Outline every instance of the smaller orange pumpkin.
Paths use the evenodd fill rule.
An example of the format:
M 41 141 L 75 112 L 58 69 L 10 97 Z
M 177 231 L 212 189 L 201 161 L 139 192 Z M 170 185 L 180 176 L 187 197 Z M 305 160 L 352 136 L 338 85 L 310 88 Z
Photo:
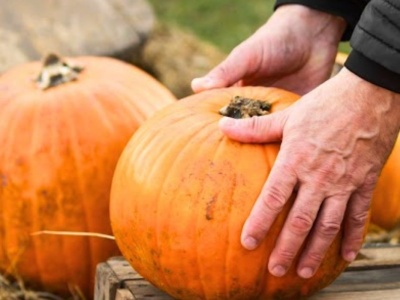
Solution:
M 10 272 L 40 289 L 69 295 L 71 287 L 77 287 L 88 299 L 92 299 L 96 264 L 119 252 L 114 241 L 93 237 L 79 237 L 52 235 L 30 235 L 41 230 L 111 233 L 109 218 L 109 195 L 114 169 L 120 154 L 131 136 L 139 126 L 158 109 L 177 100 L 168 90 L 152 77 L 136 67 L 111 58 L 101 57 L 75 57 L 64 61 L 52 54 L 46 59 L 44 71 L 39 61 L 17 66 L 0 76 L 0 272 Z
M 371 210 L 371 222 L 387 230 L 390 230 L 400 225 L 400 136 L 399 136 L 389 157 L 381 173 L 374 191 Z

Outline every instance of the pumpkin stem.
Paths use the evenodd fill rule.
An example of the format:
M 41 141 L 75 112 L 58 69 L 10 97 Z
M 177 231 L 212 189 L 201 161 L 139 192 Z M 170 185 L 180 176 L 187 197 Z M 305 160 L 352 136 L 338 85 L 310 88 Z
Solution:
M 271 104 L 265 101 L 261 100 L 257 100 L 240 96 L 234 96 L 230 103 L 219 110 L 219 112 L 221 115 L 237 119 L 248 118 L 255 116 L 262 116 L 270 113 Z
M 39 88 L 44 90 L 65 83 L 76 80 L 78 78 L 78 74 L 83 70 L 83 67 L 75 65 L 70 64 L 65 61 L 59 56 L 55 54 L 51 53 L 44 58 L 43 67 L 39 75 L 36 80 L 37 85 Z

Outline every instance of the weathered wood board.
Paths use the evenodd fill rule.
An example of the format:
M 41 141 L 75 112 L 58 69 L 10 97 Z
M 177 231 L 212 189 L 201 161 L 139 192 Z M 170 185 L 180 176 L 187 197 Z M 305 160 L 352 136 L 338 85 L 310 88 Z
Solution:
M 310 300 L 391 300 L 400 299 L 400 245 L 388 245 L 384 244 L 373 247 L 366 247 L 362 249 L 357 259 L 337 278 L 335 282 L 310 298 Z M 96 277 L 95 300 L 171 300 L 172 298 L 152 285 L 136 272 L 123 257 L 112 257 L 108 261 L 98 265 Z
M 1 1 L 0 18 L 0 73 L 17 64 L 40 59 L 51 51 L 63 56 L 96 55 L 114 56 L 128 61 L 139 51 L 154 25 L 155 19 L 152 8 L 146 0 L 27 0 Z

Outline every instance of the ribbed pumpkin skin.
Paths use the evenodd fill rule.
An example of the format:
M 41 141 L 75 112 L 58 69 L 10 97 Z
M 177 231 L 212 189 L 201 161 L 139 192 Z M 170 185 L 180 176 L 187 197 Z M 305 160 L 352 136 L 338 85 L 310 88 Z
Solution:
M 33 81 L 40 71 L 41 63 L 35 62 L 17 67 L 0 76 L 0 271 L 20 275 L 24 281 L 34 284 L 39 288 L 64 294 L 69 292 L 69 286 L 78 286 L 88 298 L 92 297 L 94 286 L 94 275 L 96 264 L 119 253 L 115 241 L 92 237 L 79 237 L 48 235 L 30 236 L 35 232 L 42 230 L 111 233 L 109 218 L 109 195 L 113 172 L 119 156 L 131 136 L 140 124 L 157 110 L 175 100 L 171 93 L 154 79 L 140 70 L 111 58 L 89 57 L 79 57 L 72 60 L 86 67 L 77 80 L 44 91 L 37 89 Z
M 400 224 L 400 150 L 400 137 L 399 135 L 393 150 L 388 159 L 381 173 L 374 191 L 371 209 L 371 222 L 385 229 L 390 230 Z
M 260 247 L 253 251 L 247 251 L 240 245 L 240 234 L 244 223 L 270 171 L 279 150 L 279 144 L 243 144 L 229 139 L 218 129 L 219 109 L 229 103 L 232 97 L 236 95 L 272 102 L 272 111 L 282 110 L 297 99 L 296 95 L 276 89 L 259 87 L 233 87 L 224 89 L 214 90 L 190 96 L 158 112 L 141 126 L 130 141 L 120 158 L 113 179 L 110 210 L 113 233 L 123 255 L 142 276 L 177 299 L 244 299 L 297 299 L 323 288 L 335 279 L 347 265 L 339 256 L 341 234 L 337 237 L 317 274 L 310 280 L 299 279 L 293 267 L 282 279 L 274 277 L 267 272 L 267 261 L 291 204 L 287 204 Z

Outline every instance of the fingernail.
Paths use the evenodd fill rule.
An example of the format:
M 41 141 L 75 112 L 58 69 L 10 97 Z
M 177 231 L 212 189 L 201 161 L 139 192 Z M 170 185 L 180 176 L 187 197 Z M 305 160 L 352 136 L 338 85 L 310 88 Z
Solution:
M 198 78 L 194 78 L 191 83 L 192 88 L 195 89 L 206 89 L 212 87 L 213 83 L 211 79 L 207 77 L 202 77 Z
M 196 78 L 192 79 L 192 85 L 197 85 L 205 81 L 206 80 L 202 77 L 198 77 L 200 78 Z
M 278 265 L 274 267 L 273 266 L 271 273 L 272 275 L 276 277 L 280 277 L 284 276 L 286 272 L 286 267 L 285 269 L 282 265 Z
M 233 127 L 237 124 L 236 123 L 235 119 L 234 119 L 230 117 L 224 117 L 219 120 L 219 125 L 226 128 L 227 127 Z
M 344 259 L 349 262 L 350 262 L 354 261 L 357 255 L 357 252 L 353 251 L 348 251 L 345 255 Z
M 249 236 L 245 238 L 244 237 L 242 245 L 248 250 L 254 250 L 258 245 L 258 241 L 254 238 L 250 236 Z
M 313 276 L 314 272 L 313 268 L 307 267 L 302 269 L 299 272 L 299 276 L 305 279 L 311 278 Z

